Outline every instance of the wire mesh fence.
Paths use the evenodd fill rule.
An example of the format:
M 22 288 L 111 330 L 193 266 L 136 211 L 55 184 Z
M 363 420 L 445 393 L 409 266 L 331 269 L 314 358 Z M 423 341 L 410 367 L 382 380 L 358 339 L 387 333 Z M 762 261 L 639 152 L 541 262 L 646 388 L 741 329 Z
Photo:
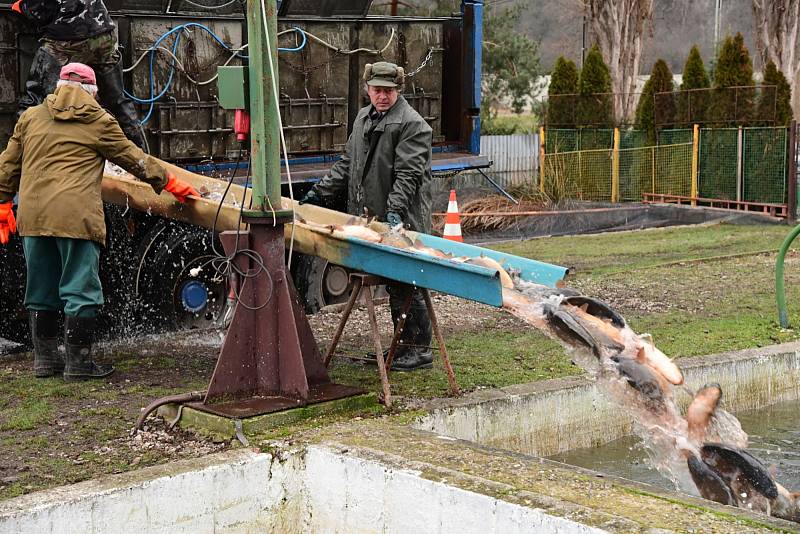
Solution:
M 693 177 L 694 134 L 692 129 L 676 129 L 660 130 L 657 145 L 649 145 L 646 132 L 637 130 L 620 131 L 618 146 L 614 147 L 614 131 L 606 129 L 552 129 L 545 132 L 545 156 L 540 180 L 543 191 L 555 200 L 568 199 L 596 201 L 641 201 L 645 193 L 674 196 L 726 200 L 758 204 L 783 204 L 787 202 L 787 129 L 780 127 L 704 128 L 698 130 L 697 149 L 697 173 Z M 693 191 L 693 179 L 697 187 Z
M 654 119 L 656 127 L 666 127 L 683 128 L 696 124 L 703 126 L 721 126 L 744 125 L 750 126 L 775 124 L 777 100 L 777 87 L 773 85 L 762 85 L 760 86 L 749 86 L 695 89 L 658 93 L 654 94 Z
M 641 201 L 644 193 L 652 193 L 688 196 L 691 191 L 691 166 L 692 142 L 674 145 L 662 145 L 620 149 L 618 153 L 618 195 L 614 195 L 614 149 L 589 150 L 555 153 L 546 155 L 542 187 L 552 200 L 570 199 L 588 201 Z
M 787 131 L 783 128 L 748 128 L 742 130 L 743 140 L 742 168 L 743 200 L 747 202 L 772 203 L 783 203 L 787 196 Z

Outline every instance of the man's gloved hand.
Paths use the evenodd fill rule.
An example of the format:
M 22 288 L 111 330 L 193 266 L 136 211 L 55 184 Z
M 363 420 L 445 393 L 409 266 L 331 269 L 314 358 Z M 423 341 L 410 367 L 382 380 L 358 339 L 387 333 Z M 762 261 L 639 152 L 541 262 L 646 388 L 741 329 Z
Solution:
M 0 244 L 8 244 L 10 235 L 16 232 L 16 222 L 14 214 L 12 210 L 12 203 L 10 202 L 0 203 Z
M 187 197 L 191 196 L 200 197 L 200 194 L 189 184 L 180 180 L 171 173 L 167 173 L 168 181 L 164 188 L 166 190 L 172 194 L 178 201 L 182 203 L 186 202 Z
M 389 211 L 386 215 L 386 220 L 390 227 L 394 228 L 399 225 L 402 226 L 403 222 L 401 216 L 397 212 Z
M 13 3 L 11 7 L 12 11 L 16 12 L 23 15 L 21 7 L 22 1 L 23 0 L 18 0 L 14 3 Z
M 318 206 L 324 206 L 324 202 L 320 195 L 312 188 L 298 201 L 300 205 L 306 204 L 306 203 Z

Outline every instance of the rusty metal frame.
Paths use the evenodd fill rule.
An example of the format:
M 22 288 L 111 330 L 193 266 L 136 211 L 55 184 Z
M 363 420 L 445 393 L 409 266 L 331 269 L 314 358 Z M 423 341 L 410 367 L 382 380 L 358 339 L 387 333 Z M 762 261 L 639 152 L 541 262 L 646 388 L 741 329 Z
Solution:
M 227 254 L 237 263 L 239 272 L 248 274 L 240 280 L 237 306 L 204 400 L 190 405 L 202 411 L 233 418 L 249 417 L 363 393 L 361 389 L 331 383 L 310 327 L 284 263 L 284 220 L 274 225 L 272 216 L 247 218 L 249 232 L 225 232 L 220 236 Z M 243 249 L 250 249 L 254 254 L 237 254 Z

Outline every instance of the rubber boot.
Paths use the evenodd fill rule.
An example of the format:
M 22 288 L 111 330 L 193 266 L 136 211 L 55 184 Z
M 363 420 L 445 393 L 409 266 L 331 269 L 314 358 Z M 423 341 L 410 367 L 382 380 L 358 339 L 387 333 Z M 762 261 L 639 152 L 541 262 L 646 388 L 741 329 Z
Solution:
M 34 55 L 28 77 L 25 86 L 25 91 L 18 102 L 17 119 L 28 108 L 42 103 L 47 95 L 51 94 L 55 90 L 60 75 L 61 63 L 54 57 L 42 48 L 40 46 Z
M 48 377 L 63 373 L 65 366 L 64 360 L 58 351 L 59 337 L 58 319 L 59 315 L 56 311 L 32 311 L 29 314 L 32 341 L 34 346 L 34 375 L 38 378 Z
M 115 370 L 111 365 L 95 363 L 91 357 L 92 343 L 97 320 L 93 317 L 83 317 L 65 316 L 66 365 L 64 371 L 64 381 L 75 381 L 106 377 Z
M 414 289 L 411 303 L 392 363 L 391 370 L 406 371 L 432 367 L 432 353 L 429 347 L 432 335 L 431 325 L 426 305 L 420 289 Z M 389 294 L 390 308 L 395 330 L 401 317 L 407 286 L 403 285 L 391 286 L 387 285 L 387 290 Z M 368 353 L 366 357 L 375 360 L 375 353 Z M 383 351 L 384 360 L 388 355 L 388 348 Z
M 433 358 L 430 346 L 432 335 L 432 329 L 427 309 L 421 290 L 415 288 L 412 301 L 401 338 L 405 343 L 405 350 L 396 354 L 390 369 L 397 371 L 409 371 L 428 368 L 432 367 Z
M 145 145 L 143 135 L 133 101 L 125 95 L 123 85 L 123 75 L 122 64 L 121 60 L 106 70 L 96 72 L 98 91 L 98 99 L 102 106 L 106 109 L 115 117 L 126 136 L 140 148 L 145 149 Z

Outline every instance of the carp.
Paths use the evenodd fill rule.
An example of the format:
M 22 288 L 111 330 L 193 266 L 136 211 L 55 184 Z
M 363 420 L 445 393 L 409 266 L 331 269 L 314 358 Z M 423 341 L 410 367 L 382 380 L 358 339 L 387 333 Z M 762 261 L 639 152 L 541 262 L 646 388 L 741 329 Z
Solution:
M 706 499 L 730 506 L 736 506 L 737 502 L 733 495 L 732 490 L 717 472 L 694 454 L 689 453 L 687 459 L 687 464 L 691 477 L 701 496 Z
M 721 388 L 719 384 L 707 384 L 696 393 L 687 410 L 685 418 L 688 425 L 688 436 L 696 443 L 702 443 L 705 438 L 709 424 L 713 415 L 719 404 L 722 394 Z
M 647 366 L 640 363 L 633 359 L 619 356 L 615 356 L 611 358 L 619 375 L 624 378 L 629 386 L 641 394 L 645 407 L 652 413 L 658 415 L 668 411 L 667 400 L 669 393 L 669 387 L 664 378 Z
M 712 467 L 733 490 L 736 498 L 740 503 L 748 503 L 753 501 L 757 494 L 770 499 L 778 498 L 778 489 L 767 469 L 760 461 L 745 451 L 719 443 L 706 443 L 701 448 L 701 457 L 705 463 Z
M 490 269 L 494 269 L 498 270 L 502 287 L 510 289 L 514 288 L 513 280 L 506 270 L 494 259 L 486 256 L 480 256 L 467 259 L 466 263 L 482 266 Z
M 675 363 L 654 345 L 648 336 L 644 335 L 639 338 L 642 342 L 637 351 L 636 358 L 640 363 L 645 363 L 658 372 L 674 385 L 682 385 L 684 380 L 682 373 Z

